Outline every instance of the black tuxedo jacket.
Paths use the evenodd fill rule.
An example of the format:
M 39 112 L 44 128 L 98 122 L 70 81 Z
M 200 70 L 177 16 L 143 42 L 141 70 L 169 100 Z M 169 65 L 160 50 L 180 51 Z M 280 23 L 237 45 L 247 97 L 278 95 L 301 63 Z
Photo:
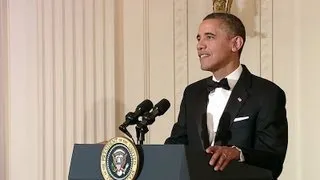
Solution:
M 242 73 L 232 92 L 225 108 L 219 124 L 215 142 L 220 144 L 223 140 L 227 145 L 239 147 L 242 151 L 245 159 L 245 163 L 257 166 L 271 170 L 275 179 L 279 176 L 282 170 L 282 166 L 284 161 L 287 148 L 288 136 L 288 129 L 285 106 L 286 102 L 285 94 L 283 90 L 272 82 L 254 75 L 250 73 L 246 66 L 242 65 L 243 69 Z M 165 144 L 184 144 L 194 149 L 205 149 L 209 146 L 209 142 L 206 119 L 206 111 L 208 100 L 207 82 L 213 78 L 209 77 L 189 85 L 185 90 L 181 104 L 177 123 L 174 124 L 170 137 L 166 140 Z M 228 131 L 227 135 L 221 135 L 222 124 L 227 124 L 228 127 L 223 127 L 224 131 Z M 240 121 L 233 121 L 238 117 L 245 117 Z

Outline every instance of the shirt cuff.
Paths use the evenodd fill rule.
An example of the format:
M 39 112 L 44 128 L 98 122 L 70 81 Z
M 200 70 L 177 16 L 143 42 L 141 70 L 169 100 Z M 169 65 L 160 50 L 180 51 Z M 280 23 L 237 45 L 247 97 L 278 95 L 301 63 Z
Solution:
M 235 146 L 233 146 L 231 147 L 237 149 L 240 153 L 240 157 L 239 162 L 244 162 L 245 160 L 244 156 L 241 149 Z

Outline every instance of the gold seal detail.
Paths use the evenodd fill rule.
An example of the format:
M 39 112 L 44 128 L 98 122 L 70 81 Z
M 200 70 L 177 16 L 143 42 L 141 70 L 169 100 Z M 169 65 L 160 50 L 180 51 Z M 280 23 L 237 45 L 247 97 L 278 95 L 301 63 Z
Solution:
M 135 179 L 138 173 L 139 163 L 139 156 L 138 151 L 135 144 L 130 140 L 124 137 L 115 137 L 107 142 L 102 150 L 100 164 L 101 168 L 101 172 L 105 180 L 131 180 Z

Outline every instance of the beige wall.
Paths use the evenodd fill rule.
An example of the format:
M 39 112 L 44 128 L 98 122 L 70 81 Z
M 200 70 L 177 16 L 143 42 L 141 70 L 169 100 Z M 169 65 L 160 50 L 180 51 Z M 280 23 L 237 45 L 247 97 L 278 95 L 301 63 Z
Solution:
M 320 21 L 317 17 L 318 11 L 319 1 L 314 0 L 304 1 L 299 4 L 297 10 L 300 14 L 299 16 L 295 16 L 297 20 L 297 25 L 298 29 L 296 30 L 297 36 L 297 42 L 294 51 L 298 61 L 297 80 L 298 78 L 298 97 L 297 102 L 298 106 L 297 109 L 298 119 L 297 124 L 301 130 L 297 132 L 301 137 L 295 136 L 300 142 L 300 149 L 299 154 L 301 157 L 301 174 L 304 179 L 312 179 L 318 176 L 319 171 L 318 168 L 318 163 L 320 160 L 320 156 L 319 152 L 320 146 L 316 139 L 319 137 L 319 127 L 320 123 L 318 119 L 320 97 L 318 93 L 320 91 L 319 80 L 319 76 L 320 74 L 318 68 L 320 64 L 319 60 L 320 40 L 320 36 L 316 34 L 320 33 Z M 308 6 L 304 6 L 306 2 Z
M 182 94 L 186 85 L 208 75 L 200 71 L 195 48 L 197 28 L 203 16 L 211 11 L 211 0 L 202 1 L 194 0 L 54 0 L 0 0 L 0 158 L 7 161 L 0 161 L 0 179 L 14 180 L 19 179 L 57 180 L 66 179 L 73 143 L 96 143 L 120 134 L 116 128 L 123 120 L 126 113 L 135 109 L 136 105 L 147 97 L 155 103 L 166 97 L 171 103 L 171 108 L 151 126 L 146 143 L 161 144 L 169 134 L 172 126 L 176 119 Z M 320 125 L 316 117 L 319 104 L 317 78 L 320 74 L 317 68 L 319 56 L 320 38 L 317 34 L 320 30 L 320 20 L 315 18 L 320 2 L 316 0 L 290 0 L 272 1 L 238 0 L 233 3 L 232 12 L 241 18 L 245 24 L 248 34 L 242 60 L 252 72 L 275 82 L 286 91 L 289 126 L 289 147 L 284 169 L 280 179 L 285 180 L 315 179 L 320 148 L 314 139 L 319 135 L 317 129 Z

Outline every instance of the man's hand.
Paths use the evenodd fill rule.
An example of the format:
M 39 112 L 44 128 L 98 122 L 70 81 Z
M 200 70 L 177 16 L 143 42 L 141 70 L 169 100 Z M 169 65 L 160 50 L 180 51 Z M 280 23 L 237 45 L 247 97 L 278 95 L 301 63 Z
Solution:
M 224 146 L 211 146 L 206 149 L 206 152 L 212 154 L 212 156 L 209 162 L 210 165 L 213 166 L 215 171 L 219 171 L 217 170 L 223 171 L 226 166 L 233 160 L 239 160 L 240 158 L 240 151 L 235 148 Z

